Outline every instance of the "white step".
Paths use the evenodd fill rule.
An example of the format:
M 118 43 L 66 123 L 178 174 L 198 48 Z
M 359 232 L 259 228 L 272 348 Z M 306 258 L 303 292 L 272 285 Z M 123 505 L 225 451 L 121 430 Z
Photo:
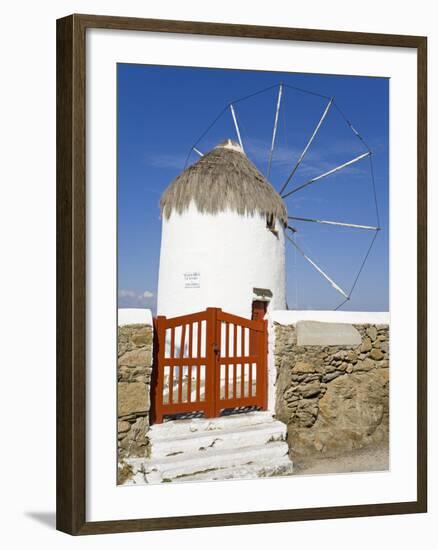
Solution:
M 166 481 L 183 482 L 216 481 L 222 481 L 236 479 L 241 480 L 292 475 L 293 471 L 293 463 L 286 455 L 269 465 L 249 464 L 242 466 L 224 467 L 220 467 L 216 469 L 209 469 L 204 471 L 177 477 L 172 480 L 166 478 Z M 148 480 L 146 481 L 145 476 L 142 470 L 137 470 L 132 478 L 126 482 L 125 485 L 131 485 L 158 484 L 163 482 L 160 472 L 152 472 L 147 475 Z
M 277 421 L 267 423 L 244 425 L 237 427 L 230 426 L 225 423 L 224 428 L 207 431 L 203 430 L 196 432 L 174 434 L 165 438 L 153 436 L 150 439 L 152 448 L 151 456 L 155 459 L 171 456 L 186 455 L 196 453 L 207 453 L 216 452 L 221 449 L 242 448 L 262 445 L 274 441 L 284 441 L 286 437 L 286 433 L 287 429 L 284 423 Z
M 287 428 L 285 424 L 273 418 L 272 414 L 266 411 L 251 412 L 210 419 L 201 418 L 172 421 L 152 426 L 148 436 L 151 443 L 151 458 L 129 458 L 125 460 L 132 467 L 134 476 L 127 484 L 134 484 L 189 481 L 238 479 L 252 479 L 260 477 L 288 475 L 292 473 L 292 462 L 288 456 L 288 446 L 285 440 Z
M 221 481 L 235 479 L 254 479 L 258 478 L 289 475 L 293 473 L 293 463 L 287 456 L 279 460 L 275 460 L 275 464 L 268 466 L 262 466 L 255 464 L 229 468 L 219 468 L 213 471 L 208 471 L 176 478 L 177 482 L 215 481 Z
M 255 411 L 247 413 L 223 416 L 216 418 L 202 418 L 180 419 L 152 425 L 148 434 L 149 439 L 153 442 L 159 439 L 170 439 L 187 434 L 193 434 L 197 432 L 206 432 L 226 429 L 228 430 L 274 422 L 273 414 L 268 411 Z
M 219 450 L 213 453 L 198 453 L 190 458 L 185 456 L 179 458 L 178 456 L 159 459 L 142 460 L 142 468 L 146 475 L 147 482 L 151 483 L 169 480 L 210 471 L 220 468 L 228 468 L 239 467 L 250 464 L 254 464 L 261 469 L 274 466 L 277 462 L 287 458 L 288 450 L 287 442 L 279 441 L 261 445 L 255 445 L 250 447 L 238 449 L 235 448 Z M 131 463 L 136 471 L 135 464 L 134 459 Z

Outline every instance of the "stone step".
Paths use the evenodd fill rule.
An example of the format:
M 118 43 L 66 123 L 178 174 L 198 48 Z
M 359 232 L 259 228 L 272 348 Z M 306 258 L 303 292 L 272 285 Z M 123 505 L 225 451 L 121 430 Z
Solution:
M 180 433 L 167 438 L 157 437 L 151 437 L 151 455 L 154 459 L 163 458 L 169 456 L 188 455 L 199 453 L 208 453 L 215 452 L 222 449 L 239 449 L 247 447 L 262 445 L 272 441 L 284 441 L 286 437 L 286 433 L 287 429 L 285 424 L 279 421 L 268 422 L 268 423 L 244 425 L 236 427 L 225 425 L 223 429 L 218 429 L 207 431 L 203 430 L 198 432 Z
M 130 461 L 135 472 L 142 468 L 148 483 L 156 483 L 178 479 L 196 474 L 207 473 L 219 469 L 230 469 L 253 464 L 261 469 L 275 466 L 278 461 L 283 462 L 288 453 L 288 444 L 283 441 L 276 441 L 261 445 L 254 445 L 250 447 L 225 449 L 202 453 L 198 452 L 193 456 L 178 455 L 159 459 L 144 460 L 136 465 L 134 460 Z
M 229 468 L 220 468 L 191 475 L 186 475 L 175 479 L 179 482 L 216 481 L 222 481 L 234 479 L 251 479 L 289 475 L 293 473 L 293 462 L 286 456 L 276 460 L 274 464 L 262 466 L 255 464 Z
M 254 411 L 246 413 L 223 416 L 216 418 L 198 418 L 180 419 L 152 425 L 148 434 L 151 442 L 157 441 L 159 439 L 170 440 L 185 434 L 192 434 L 202 432 L 207 432 L 226 429 L 228 430 L 274 422 L 275 420 L 269 411 Z

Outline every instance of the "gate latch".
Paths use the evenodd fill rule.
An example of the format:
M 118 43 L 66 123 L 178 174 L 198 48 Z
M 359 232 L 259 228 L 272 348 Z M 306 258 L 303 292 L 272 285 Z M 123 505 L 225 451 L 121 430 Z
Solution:
M 214 353 L 219 354 L 220 350 L 219 346 L 215 343 L 213 346 L 213 349 Z

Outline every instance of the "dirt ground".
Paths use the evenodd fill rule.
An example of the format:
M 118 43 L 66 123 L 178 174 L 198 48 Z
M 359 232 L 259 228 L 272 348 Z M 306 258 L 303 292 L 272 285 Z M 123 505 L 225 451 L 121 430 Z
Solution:
M 389 447 L 386 445 L 377 447 L 361 449 L 333 457 L 318 458 L 312 459 L 294 459 L 294 475 L 306 475 L 334 473 L 381 471 L 389 470 Z

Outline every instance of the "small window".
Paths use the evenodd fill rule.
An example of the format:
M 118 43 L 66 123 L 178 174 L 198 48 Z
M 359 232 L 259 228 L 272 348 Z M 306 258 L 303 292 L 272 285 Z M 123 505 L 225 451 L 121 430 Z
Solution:
M 276 235 L 278 235 L 278 232 L 275 227 L 275 216 L 272 214 L 267 214 L 266 219 L 266 226 L 270 231 Z

